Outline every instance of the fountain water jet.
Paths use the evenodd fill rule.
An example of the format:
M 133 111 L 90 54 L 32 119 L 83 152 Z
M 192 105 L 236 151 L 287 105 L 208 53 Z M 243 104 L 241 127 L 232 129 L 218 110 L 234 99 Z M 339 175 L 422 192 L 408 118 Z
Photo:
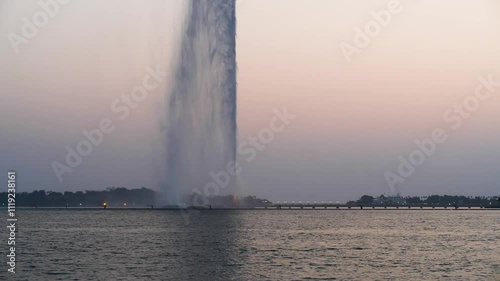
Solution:
M 166 160 L 167 166 L 167 183 L 164 201 L 171 205 L 180 203 L 193 204 L 188 198 L 193 192 L 206 195 L 215 193 L 228 194 L 234 191 L 235 179 L 231 179 L 230 183 L 216 192 L 213 187 L 207 190 L 206 185 L 214 182 L 209 172 L 226 171 L 228 162 L 236 160 L 236 137 L 237 133 L 236 116 L 236 52 L 235 47 L 236 33 L 235 0 L 190 0 L 188 3 L 185 29 L 180 42 L 180 52 L 173 76 L 172 87 L 167 100 Z

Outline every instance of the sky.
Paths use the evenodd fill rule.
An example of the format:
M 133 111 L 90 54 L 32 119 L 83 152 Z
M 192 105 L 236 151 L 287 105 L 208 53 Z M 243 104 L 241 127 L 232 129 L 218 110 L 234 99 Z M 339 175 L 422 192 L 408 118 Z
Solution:
M 441 0 L 400 1 L 296 0 L 238 0 L 237 6 L 238 120 L 239 142 L 243 141 L 267 128 L 275 113 L 284 109 L 295 116 L 282 132 L 276 132 L 273 139 L 250 162 L 240 156 L 242 171 L 237 179 L 246 193 L 274 200 L 346 201 L 366 194 L 375 195 L 400 193 L 404 195 L 455 194 L 472 195 L 498 195 L 500 191 L 500 132 L 498 128 L 500 99 L 500 63 L 500 4 L 493 0 L 471 1 Z M 0 173 L 13 169 L 18 172 L 19 192 L 40 189 L 59 191 L 101 189 L 112 186 L 160 188 L 163 172 L 158 164 L 165 149 L 160 138 L 165 107 L 165 95 L 171 81 L 166 76 L 122 121 L 113 110 L 111 104 L 143 82 L 143 78 L 156 69 L 169 73 L 175 60 L 184 9 L 183 0 L 103 0 L 75 0 L 51 8 L 53 13 L 37 31 L 12 43 L 14 34 L 23 36 L 23 17 L 30 21 L 44 9 L 35 1 L 0 0 Z M 75 148 L 85 138 L 81 131 L 99 128 L 101 120 L 111 119 L 115 128 L 69 173 L 65 173 L 61 182 L 54 171 L 53 162 L 65 163 L 66 145 Z M 425 152 L 416 143 L 434 142 L 435 148 Z M 469 102 L 461 113 L 455 110 L 465 101 Z M 384 26 L 374 23 L 375 17 L 385 19 Z M 442 138 L 432 136 L 441 129 Z M 478 86 L 482 99 L 475 96 Z M 410 163 L 399 171 L 402 162 Z

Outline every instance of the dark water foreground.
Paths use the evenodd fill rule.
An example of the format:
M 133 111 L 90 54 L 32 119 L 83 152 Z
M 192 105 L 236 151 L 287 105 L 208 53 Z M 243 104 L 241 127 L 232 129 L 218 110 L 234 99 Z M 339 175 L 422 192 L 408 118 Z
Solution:
M 18 210 L 17 257 L 18 261 L 16 276 L 6 273 L 7 231 L 3 231 L 0 248 L 2 252 L 0 280 L 335 280 L 500 280 L 500 212 L 440 211 L 353 211 L 347 212 L 317 211 L 203 211 L 191 217 L 188 226 L 179 211 L 129 210 L 118 211 L 94 210 L 38 210 Z

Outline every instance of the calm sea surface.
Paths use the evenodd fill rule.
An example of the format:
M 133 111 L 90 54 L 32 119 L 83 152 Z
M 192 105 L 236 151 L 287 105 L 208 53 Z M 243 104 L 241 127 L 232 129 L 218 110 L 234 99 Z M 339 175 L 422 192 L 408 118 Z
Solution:
M 288 211 L 205 211 L 190 216 L 188 225 L 179 211 L 141 210 L 39 210 L 18 210 L 17 255 L 18 262 L 16 278 L 6 272 L 7 231 L 3 231 L 1 244 L 3 269 L 0 273 L 0 280 L 255 280 L 500 280 L 500 211 L 353 211 L 326 210 Z

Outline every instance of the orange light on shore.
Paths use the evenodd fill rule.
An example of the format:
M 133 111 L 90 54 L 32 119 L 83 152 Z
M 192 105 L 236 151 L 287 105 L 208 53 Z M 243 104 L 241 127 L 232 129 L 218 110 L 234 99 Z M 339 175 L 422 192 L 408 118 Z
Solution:
M 236 206 L 238 205 L 238 198 L 235 194 L 233 197 L 233 205 Z
M 104 202 L 103 205 L 105 208 L 107 206 L 107 202 Z
M 124 205 L 122 206 L 127 207 L 127 203 L 126 202 L 122 204 Z

